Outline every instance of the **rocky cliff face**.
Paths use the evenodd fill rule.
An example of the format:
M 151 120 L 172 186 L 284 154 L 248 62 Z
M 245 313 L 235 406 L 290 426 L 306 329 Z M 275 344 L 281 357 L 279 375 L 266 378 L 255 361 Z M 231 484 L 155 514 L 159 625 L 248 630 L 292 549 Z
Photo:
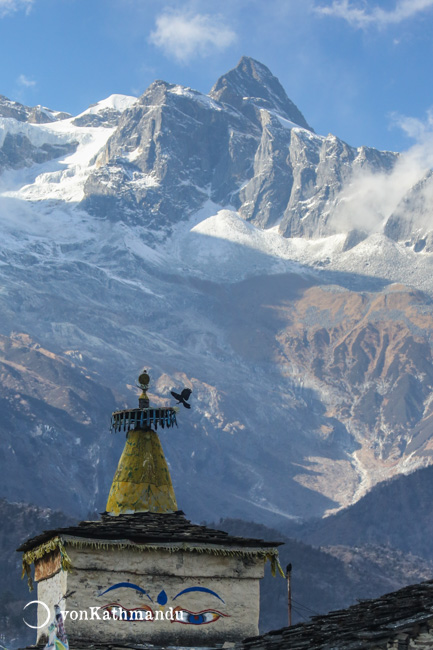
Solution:
M 34 107 L 28 107 L 23 105 L 18 102 L 12 101 L 0 94 L 0 116 L 2 117 L 15 119 L 20 122 L 24 122 L 38 124 L 48 123 L 69 118 L 72 116 L 68 113 L 56 111 L 43 107 L 39 105 Z
M 433 232 L 431 227 L 433 210 L 433 171 L 429 170 L 421 180 L 412 187 L 399 203 L 394 211 L 389 217 L 385 225 L 384 231 L 387 236 L 394 241 L 401 242 L 408 246 L 414 247 L 415 252 L 433 252 Z
M 430 397 L 433 386 L 433 369 L 430 342 L 433 322 L 430 314 L 431 300 L 424 294 L 393 284 L 389 290 L 380 293 L 354 292 L 322 287 L 309 288 L 299 300 L 280 309 L 280 315 L 287 323 L 277 336 L 281 364 L 286 361 L 289 375 L 298 377 L 301 384 L 318 392 L 326 409 L 326 414 L 344 425 L 359 445 L 352 455 L 353 464 L 359 463 L 363 476 L 357 492 L 358 497 L 397 465 L 404 471 L 415 456 L 428 464 L 431 453 Z M 314 476 L 303 477 L 303 484 L 314 488 L 319 478 Z M 334 430 L 323 431 L 325 436 L 335 436 Z
M 267 67 L 252 58 L 243 56 L 235 68 L 222 76 L 218 80 L 208 95 L 213 99 L 233 107 L 260 126 L 260 119 L 258 109 L 262 108 L 276 112 L 282 117 L 300 126 L 313 132 L 302 114 L 292 101 L 287 97 L 286 93 L 278 80 Z
M 236 68 L 220 78 L 207 96 L 190 89 L 161 82 L 153 83 L 131 110 L 124 113 L 117 129 L 98 158 L 96 171 L 89 176 L 85 186 L 84 209 L 102 218 L 125 219 L 160 232 L 170 232 L 173 225 L 197 212 L 209 198 L 219 205 L 235 208 L 244 219 L 261 228 L 276 226 L 284 237 L 320 237 L 335 233 L 335 227 L 328 221 L 343 185 L 357 169 L 390 171 L 397 155 L 363 147 L 354 149 L 334 136 L 316 136 L 298 108 L 290 101 L 278 81 L 265 66 L 244 56 Z
M 40 146 L 34 146 L 27 136 L 21 133 L 14 134 L 10 133 L 6 133 L 0 148 L 0 173 L 7 169 L 12 169 L 16 170 L 25 167 L 29 167 L 33 164 L 43 163 L 74 152 L 77 145 L 73 143 L 57 144 L 45 143 Z

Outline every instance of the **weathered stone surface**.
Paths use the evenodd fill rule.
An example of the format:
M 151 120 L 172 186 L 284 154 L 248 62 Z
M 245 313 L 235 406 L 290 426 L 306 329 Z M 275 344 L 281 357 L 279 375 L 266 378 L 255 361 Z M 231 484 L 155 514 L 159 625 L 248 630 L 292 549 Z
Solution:
M 180 577 L 197 576 L 204 578 L 211 578 L 217 576 L 228 579 L 234 575 L 247 579 L 261 579 L 264 574 L 264 561 L 257 562 L 255 558 L 246 556 L 227 556 L 201 552 L 204 548 L 198 548 L 196 552 L 171 552 L 174 548 L 173 544 L 167 546 L 167 550 L 150 550 L 146 553 L 128 548 L 117 550 L 111 548 L 107 556 L 107 551 L 85 547 L 78 549 L 70 546 L 68 553 L 71 558 L 74 569 L 102 571 L 107 571 L 107 557 L 109 557 L 111 566 L 115 567 L 119 571 L 127 571 L 132 574 L 142 574 L 144 569 L 146 576 L 154 578 L 165 576 Z

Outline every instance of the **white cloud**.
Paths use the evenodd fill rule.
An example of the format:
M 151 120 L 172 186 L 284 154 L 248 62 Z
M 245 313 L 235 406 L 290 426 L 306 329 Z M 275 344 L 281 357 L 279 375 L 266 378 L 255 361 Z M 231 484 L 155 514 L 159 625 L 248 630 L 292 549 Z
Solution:
M 166 56 L 172 56 L 180 62 L 185 63 L 197 55 L 205 56 L 216 50 L 223 50 L 230 46 L 236 39 L 236 33 L 224 23 L 220 17 L 203 14 L 196 14 L 176 12 L 170 12 L 161 14 L 156 20 L 156 29 L 150 34 L 150 41 L 165 52 Z
M 19 10 L 24 9 L 26 13 L 29 13 L 34 0 L 0 0 L 0 18 L 13 13 Z
M 30 79 L 23 74 L 20 74 L 17 80 L 17 83 L 21 86 L 28 88 L 36 86 L 37 82 L 31 79 Z
M 415 141 L 414 145 L 400 155 L 394 167 L 390 173 L 375 173 L 361 169 L 355 172 L 340 194 L 339 201 L 333 219 L 336 232 L 340 232 L 345 229 L 356 228 L 369 232 L 381 230 L 387 218 L 392 214 L 403 197 L 417 182 L 421 180 L 433 166 L 433 106 L 428 112 L 425 120 L 395 114 L 391 116 L 392 124 L 402 129 L 409 137 Z
M 377 6 L 370 9 L 352 4 L 351 0 L 333 0 L 331 6 L 315 6 L 315 12 L 323 15 L 339 17 L 345 19 L 352 27 L 364 29 L 370 26 L 381 27 L 399 23 L 414 16 L 419 13 L 433 7 L 433 0 L 397 0 L 394 10 L 385 10 Z
M 417 141 L 417 143 L 422 144 L 428 143 L 431 140 L 433 132 L 433 106 L 427 112 L 426 119 L 422 120 L 417 118 L 404 116 L 395 113 L 391 115 L 392 124 L 400 128 L 411 138 Z M 433 165 L 433 161 L 429 164 Z

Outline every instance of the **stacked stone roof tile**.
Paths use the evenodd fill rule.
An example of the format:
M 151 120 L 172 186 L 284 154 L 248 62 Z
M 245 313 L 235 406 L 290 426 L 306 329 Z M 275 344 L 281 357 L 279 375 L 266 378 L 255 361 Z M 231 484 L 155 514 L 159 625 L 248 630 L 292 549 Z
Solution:
M 263 547 L 274 547 L 280 545 L 280 542 L 275 542 L 232 536 L 225 532 L 194 524 L 187 520 L 182 510 L 174 513 L 155 513 L 151 512 L 128 514 L 122 514 L 114 517 L 103 513 L 99 521 L 84 521 L 76 526 L 45 531 L 41 534 L 28 540 L 16 550 L 21 551 L 27 551 L 59 535 L 101 540 L 127 540 L 136 544 L 170 543 L 213 544 L 219 546 L 254 548 Z
M 273 631 L 261 636 L 249 638 L 236 645 L 236 650 L 358 650 L 394 648 L 401 650 L 405 648 L 433 648 L 433 580 L 403 588 L 376 599 L 363 601 L 346 609 L 332 612 L 328 614 L 314 617 L 309 622 Z M 420 642 L 413 645 L 408 644 L 415 638 Z

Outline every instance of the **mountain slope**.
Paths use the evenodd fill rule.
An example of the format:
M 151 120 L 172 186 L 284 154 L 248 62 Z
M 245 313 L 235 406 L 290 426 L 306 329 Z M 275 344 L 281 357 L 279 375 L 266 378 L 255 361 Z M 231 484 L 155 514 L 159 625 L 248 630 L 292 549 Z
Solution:
M 288 563 L 292 563 L 292 594 L 293 622 L 301 622 L 318 613 L 324 613 L 356 603 L 358 599 L 373 598 L 406 585 L 431 578 L 433 567 L 432 561 L 424 560 L 411 553 L 404 553 L 388 546 L 358 545 L 354 549 L 348 546 L 313 548 L 307 544 L 283 535 L 279 532 L 259 525 L 237 520 L 224 519 L 219 522 L 218 527 L 233 534 L 254 536 L 273 541 L 277 540 L 285 542 L 279 549 L 280 562 L 284 570 Z M 273 579 L 268 568 L 261 586 L 260 628 L 262 632 L 287 626 L 287 582 L 278 576 Z
M 4 378 L 2 470 L 7 478 L 8 497 L 59 507 L 78 516 L 90 509 L 102 509 L 124 440 L 107 434 L 111 409 L 136 404 L 135 381 L 144 364 L 151 370 L 153 401 L 169 405 L 172 388 L 193 387 L 193 409 L 180 415 L 180 431 L 161 434 L 179 501 L 190 516 L 208 519 L 229 514 L 274 524 L 286 519 L 314 517 L 354 502 L 380 480 L 431 463 L 432 321 L 430 255 L 378 231 L 373 234 L 349 227 L 337 219 L 343 191 L 360 170 L 388 179 L 398 162 L 398 154 L 348 146 L 333 136 L 316 135 L 266 67 L 244 57 L 235 69 L 220 78 L 209 95 L 161 81 L 154 82 L 140 99 L 114 95 L 78 115 L 40 124 L 24 118 L 1 117 L 1 144 L 10 136 L 34 148 L 5 149 L 0 184 L 0 222 L 3 242 L 0 253 L 0 330 Z M 52 449 L 56 449 L 53 478 L 45 480 Z M 36 346 L 45 350 L 42 364 Z M 49 153 L 48 158 L 37 158 L 41 150 Z
M 431 466 L 416 471 L 406 476 L 398 476 L 377 485 L 365 496 L 352 506 L 320 521 L 311 522 L 300 526 L 292 526 L 288 528 L 289 533 L 316 546 L 324 546 L 340 544 L 351 546 L 367 544 L 378 544 L 385 545 L 432 560 L 433 556 L 432 530 L 433 524 L 431 496 L 433 492 L 433 469 Z

